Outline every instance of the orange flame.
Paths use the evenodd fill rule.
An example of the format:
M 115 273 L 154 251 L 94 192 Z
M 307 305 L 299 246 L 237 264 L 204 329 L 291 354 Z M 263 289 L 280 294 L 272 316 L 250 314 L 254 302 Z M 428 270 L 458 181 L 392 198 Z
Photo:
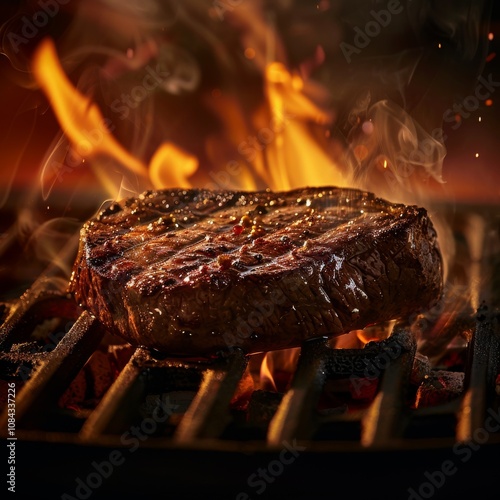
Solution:
M 76 89 L 65 74 L 58 59 L 55 46 L 52 40 L 45 38 L 35 52 L 33 63 L 33 71 L 38 83 L 47 96 L 53 108 L 64 131 L 75 146 L 77 152 L 83 157 L 92 157 L 99 154 L 105 154 L 115 157 L 118 161 L 137 174 L 143 176 L 147 175 L 146 167 L 123 148 L 110 133 L 108 121 L 104 119 L 98 107 Z
M 198 160 L 193 156 L 170 143 L 164 143 L 158 149 L 150 162 L 149 173 L 153 186 L 158 187 L 173 187 L 186 188 L 191 187 L 188 177 L 194 174 L 198 167 Z
M 268 177 L 270 187 L 276 189 L 290 189 L 310 185 L 316 186 L 333 185 L 341 185 L 345 182 L 338 167 L 320 146 L 316 138 L 312 136 L 308 129 L 309 124 L 326 125 L 332 122 L 333 117 L 318 107 L 302 93 L 304 82 L 299 76 L 290 74 L 282 63 L 272 63 L 267 66 L 265 74 L 267 97 L 271 114 L 275 121 L 276 139 L 270 146 L 267 155 Z
M 278 392 L 284 392 L 290 382 L 291 376 L 295 370 L 300 352 L 300 348 L 292 348 L 288 349 L 267 352 L 264 357 L 261 365 L 260 374 L 260 387 L 263 389 Z
M 198 164 L 197 159 L 173 145 L 168 143 L 162 144 L 153 156 L 149 168 L 120 144 L 112 134 L 113 128 L 110 120 L 104 118 L 98 107 L 76 89 L 66 75 L 59 61 L 53 41 L 47 38 L 41 42 L 35 53 L 33 61 L 33 72 L 38 83 L 47 96 L 62 127 L 77 153 L 84 158 L 93 158 L 103 155 L 111 157 L 131 172 L 149 181 L 154 188 L 171 187 L 190 187 L 187 177 L 195 172 Z M 118 196 L 119 188 L 115 186 L 111 187 L 104 169 L 95 162 L 96 173 L 114 197 Z

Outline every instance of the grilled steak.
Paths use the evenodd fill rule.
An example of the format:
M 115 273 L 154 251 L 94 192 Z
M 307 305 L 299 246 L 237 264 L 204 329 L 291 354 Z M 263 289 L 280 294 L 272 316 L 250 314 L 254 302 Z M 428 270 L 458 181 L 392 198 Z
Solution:
M 69 289 L 81 304 L 95 314 L 107 328 L 134 344 L 144 345 L 174 355 L 207 355 L 238 346 L 248 353 L 296 346 L 313 337 L 337 335 L 381 321 L 407 317 L 434 304 L 440 296 L 442 288 L 442 262 L 435 231 L 424 208 L 390 203 L 360 190 L 330 187 L 301 189 L 285 192 L 244 192 L 170 189 L 145 193 L 110 206 L 82 227 L 79 251 Z

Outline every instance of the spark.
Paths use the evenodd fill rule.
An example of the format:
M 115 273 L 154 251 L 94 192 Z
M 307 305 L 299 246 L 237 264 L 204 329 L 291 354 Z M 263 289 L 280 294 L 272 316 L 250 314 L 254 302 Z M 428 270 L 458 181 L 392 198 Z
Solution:
M 256 55 L 256 53 L 254 49 L 250 47 L 247 47 L 244 52 L 245 57 L 250 60 L 254 59 Z

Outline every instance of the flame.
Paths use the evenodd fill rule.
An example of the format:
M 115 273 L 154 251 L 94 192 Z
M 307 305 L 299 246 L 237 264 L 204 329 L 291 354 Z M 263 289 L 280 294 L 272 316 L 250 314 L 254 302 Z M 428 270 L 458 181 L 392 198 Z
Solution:
M 304 94 L 304 81 L 297 75 L 292 75 L 282 63 L 272 62 L 265 68 L 265 79 L 267 102 L 275 135 L 274 139 L 257 159 L 254 163 L 256 171 L 262 175 L 272 189 L 286 190 L 304 186 L 344 185 L 345 181 L 338 166 L 334 163 L 329 155 L 320 145 L 316 137 L 309 131 L 310 124 L 322 126 L 330 124 L 333 119 L 332 115 L 322 110 Z
M 304 80 L 299 76 L 291 73 L 282 63 L 271 62 L 264 69 L 264 92 L 266 99 L 249 124 L 241 107 L 233 97 L 218 95 L 217 111 L 224 120 L 227 135 L 223 138 L 213 137 L 207 141 L 207 155 L 220 161 L 217 155 L 228 147 L 223 142 L 228 139 L 243 157 L 239 174 L 232 182 L 220 187 L 226 188 L 255 189 L 260 185 L 276 190 L 285 190 L 308 185 L 345 185 L 345 181 L 338 167 L 314 134 L 314 127 L 324 127 L 332 122 L 334 116 L 320 108 L 306 96 Z M 180 187 L 192 187 L 193 183 L 190 178 L 198 173 L 198 159 L 173 143 L 161 144 L 147 165 L 122 146 L 112 134 L 114 127 L 109 119 L 105 119 L 97 105 L 77 90 L 66 75 L 59 61 L 54 43 L 48 38 L 43 40 L 35 52 L 33 69 L 36 80 L 47 96 L 62 127 L 77 153 L 85 159 L 93 159 L 92 165 L 102 183 L 112 192 L 105 165 L 95 158 L 103 155 L 111 158 L 130 172 L 147 181 L 150 186 L 157 188 Z M 249 137 L 252 131 L 257 131 L 256 141 L 260 141 L 250 156 L 245 157 L 245 136 Z M 113 195 L 121 191 L 115 189 Z
M 98 106 L 76 89 L 66 75 L 59 61 L 54 43 L 47 37 L 40 44 L 35 53 L 33 61 L 33 71 L 35 78 L 51 104 L 62 128 L 73 145 L 73 149 L 84 159 L 93 159 L 102 155 L 110 157 L 130 172 L 147 181 L 154 188 L 181 187 L 190 187 L 187 177 L 196 171 L 198 163 L 196 158 L 171 143 L 162 144 L 153 156 L 150 165 L 146 165 L 123 147 L 112 134 L 111 121 L 104 118 Z M 114 197 L 119 197 L 123 186 L 118 187 L 111 181 L 104 164 L 97 161 L 92 163 L 97 176 Z
M 263 358 L 260 370 L 260 386 L 262 389 L 276 392 L 284 392 L 289 384 L 291 377 L 295 370 L 300 352 L 300 348 L 292 348 L 275 351 L 271 351 L 266 353 Z
M 277 389 L 272 370 L 269 365 L 271 364 L 269 359 L 270 355 L 270 352 L 267 352 L 262 361 L 260 372 L 260 384 L 263 389 L 271 390 L 277 393 Z
M 51 39 L 47 38 L 41 42 L 34 55 L 33 64 L 33 72 L 38 83 L 47 96 L 53 108 L 64 131 L 75 146 L 78 153 L 84 157 L 92 157 L 99 154 L 105 154 L 115 157 L 118 161 L 137 174 L 143 176 L 147 175 L 146 167 L 118 143 L 108 129 L 108 123 L 103 117 L 98 107 L 76 89 L 65 74 L 59 61 L 54 43 Z
M 149 173 L 153 186 L 158 187 L 173 187 L 186 188 L 191 187 L 188 177 L 194 174 L 198 167 L 198 159 L 170 143 L 164 143 L 158 149 L 152 159 L 150 164 Z

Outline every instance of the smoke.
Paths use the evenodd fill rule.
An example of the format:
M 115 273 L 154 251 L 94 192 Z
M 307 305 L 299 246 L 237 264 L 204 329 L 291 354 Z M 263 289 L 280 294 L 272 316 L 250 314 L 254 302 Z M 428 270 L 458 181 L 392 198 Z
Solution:
M 343 141 L 345 154 L 344 162 L 352 182 L 359 187 L 372 190 L 393 200 L 430 205 L 433 197 L 448 197 L 443 167 L 447 147 L 444 126 L 444 115 L 451 106 L 471 93 L 484 65 L 488 41 L 487 37 L 491 7 L 491 1 L 432 2 L 427 0 L 404 2 L 372 2 L 368 8 L 365 1 L 346 4 L 342 14 L 344 34 L 341 46 L 343 57 L 336 66 L 338 75 L 331 86 L 340 117 L 333 132 Z

